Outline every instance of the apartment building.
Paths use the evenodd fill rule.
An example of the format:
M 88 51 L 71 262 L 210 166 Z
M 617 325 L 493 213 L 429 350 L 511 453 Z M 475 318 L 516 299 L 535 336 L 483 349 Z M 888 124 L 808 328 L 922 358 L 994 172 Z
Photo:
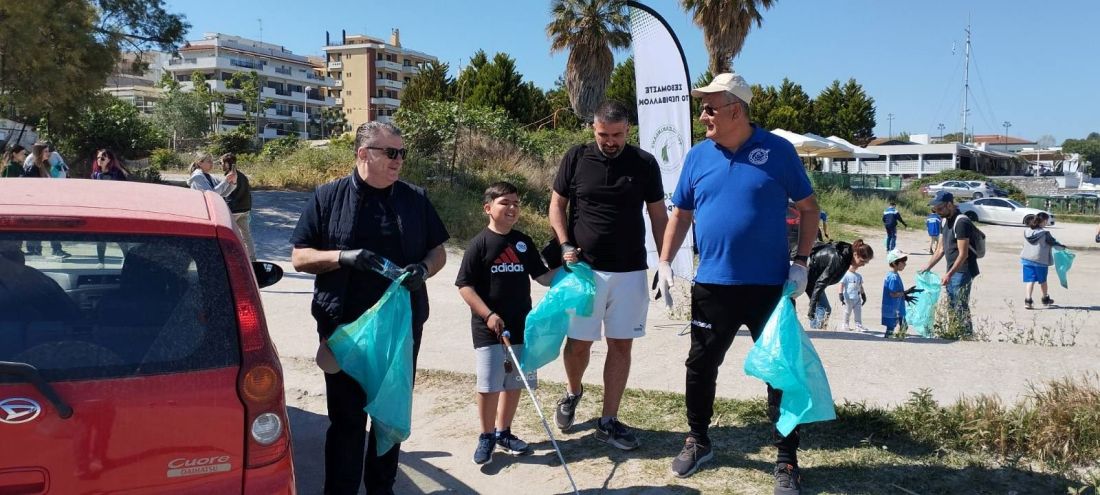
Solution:
M 107 79 L 103 91 L 131 104 L 144 114 L 151 114 L 156 104 L 160 99 L 162 92 L 158 85 L 170 58 L 168 53 L 156 51 L 147 51 L 141 54 L 128 52 L 122 53 L 113 73 Z M 139 61 L 139 55 L 141 64 L 135 67 L 135 62 Z
M 221 130 L 230 130 L 245 122 L 244 107 L 230 81 L 234 73 L 255 71 L 259 76 L 262 88 L 260 99 L 273 101 L 274 105 L 257 118 L 258 134 L 265 140 L 296 133 L 303 138 L 318 138 L 320 115 L 325 109 L 335 105 L 334 97 L 328 96 L 329 89 L 338 82 L 318 72 L 321 67 L 308 57 L 295 54 L 281 46 L 222 33 L 205 33 L 202 39 L 187 42 L 179 51 L 179 56 L 169 60 L 165 69 L 186 89 L 190 89 L 192 74 L 197 71 L 205 77 L 207 86 L 216 92 L 226 95 Z M 312 123 L 306 126 L 307 115 Z
M 419 70 L 421 65 L 438 59 L 423 52 L 402 48 L 398 29 L 393 29 L 388 41 L 365 35 L 348 35 L 343 31 L 338 44 L 334 45 L 326 32 L 326 45 L 323 49 L 326 54 L 326 66 L 329 76 L 335 81 L 329 91 L 336 105 L 342 108 L 347 122 L 352 130 L 366 121 L 391 121 L 399 106 L 403 88 Z

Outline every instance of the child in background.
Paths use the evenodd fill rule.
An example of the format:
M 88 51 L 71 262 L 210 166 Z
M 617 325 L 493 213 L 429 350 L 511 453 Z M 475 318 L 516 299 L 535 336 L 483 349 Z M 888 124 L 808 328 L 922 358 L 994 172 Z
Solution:
M 930 238 L 929 251 L 930 254 L 934 254 L 938 244 L 941 233 L 942 220 L 935 212 L 931 212 L 926 219 L 926 226 L 928 234 Z
M 896 247 L 897 224 L 900 223 L 907 228 L 908 227 L 897 210 L 895 200 L 890 200 L 889 205 L 884 211 L 882 219 L 886 232 L 886 247 L 887 251 L 893 251 Z
M 1023 281 L 1026 285 L 1026 292 L 1025 305 L 1026 309 L 1033 309 L 1033 301 L 1032 296 L 1035 283 L 1039 283 L 1043 295 L 1042 300 L 1043 306 L 1051 306 L 1054 302 L 1048 292 L 1047 276 L 1050 267 L 1053 263 L 1052 249 L 1056 247 L 1064 249 L 1064 245 L 1058 242 L 1045 228 L 1051 218 L 1045 211 L 1038 214 L 1025 216 L 1025 222 L 1029 228 L 1024 234 L 1025 240 L 1021 254 L 1021 260 L 1023 275 Z
M 554 275 L 543 262 L 531 238 L 513 228 L 519 216 L 520 203 L 516 186 L 506 182 L 498 182 L 488 186 L 484 196 L 484 212 L 489 218 L 488 226 L 471 240 L 464 255 L 456 281 L 461 297 L 472 308 L 471 322 L 476 358 L 478 402 L 481 431 L 473 459 L 476 464 L 489 463 L 496 445 L 515 456 L 530 453 L 528 444 L 513 435 L 510 428 L 526 379 L 535 388 L 535 373 L 523 378 L 499 338 L 505 328 L 510 331 L 512 348 L 518 358 L 522 356 L 525 320 L 532 307 L 529 277 L 546 286 Z
M 906 290 L 900 272 L 904 270 L 907 263 L 907 255 L 899 250 L 893 250 L 888 253 L 886 259 L 890 269 L 884 281 L 882 300 L 882 323 L 885 327 L 885 338 L 890 338 L 899 324 L 904 325 L 905 314 L 905 302 Z
M 862 323 L 862 306 L 866 301 L 866 296 L 863 286 L 863 276 L 856 271 L 869 262 L 871 258 L 863 258 L 854 256 L 851 264 L 841 281 L 839 299 L 845 307 L 845 312 L 843 330 L 850 330 L 849 321 L 854 312 L 855 319 L 855 329 L 862 332 L 867 330 Z

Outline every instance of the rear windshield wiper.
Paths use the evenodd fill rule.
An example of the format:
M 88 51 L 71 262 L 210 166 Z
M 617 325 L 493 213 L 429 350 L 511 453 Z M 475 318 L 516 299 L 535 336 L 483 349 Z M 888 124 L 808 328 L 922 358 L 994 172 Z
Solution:
M 45 396 L 54 407 L 62 419 L 67 419 L 71 417 L 73 413 L 73 409 L 63 401 L 52 386 L 46 381 L 42 377 L 37 368 L 28 363 L 0 361 L 0 375 L 10 375 L 22 378 L 24 382 L 32 384 L 41 394 Z

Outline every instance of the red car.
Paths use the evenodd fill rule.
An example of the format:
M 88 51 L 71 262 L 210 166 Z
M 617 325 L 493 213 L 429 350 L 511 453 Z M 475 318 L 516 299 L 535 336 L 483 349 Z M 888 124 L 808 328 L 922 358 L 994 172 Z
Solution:
M 289 430 L 280 362 L 267 330 L 258 288 L 278 282 L 283 271 L 271 263 L 251 263 L 233 227 L 229 210 L 220 196 L 177 187 L 112 181 L 0 179 L 0 447 L 0 493 L 35 494 L 124 493 L 295 494 Z

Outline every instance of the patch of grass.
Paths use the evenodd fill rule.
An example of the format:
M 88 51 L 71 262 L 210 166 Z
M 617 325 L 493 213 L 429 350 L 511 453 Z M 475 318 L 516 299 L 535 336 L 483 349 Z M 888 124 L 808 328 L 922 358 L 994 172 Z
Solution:
M 805 486 L 819 493 L 1096 493 L 1100 478 L 1100 384 L 1095 374 L 1077 380 L 1068 378 L 1033 387 L 1028 398 L 1008 407 L 995 397 L 982 396 L 966 398 L 946 407 L 937 403 L 927 388 L 912 393 L 910 400 L 892 410 L 856 403 L 838 404 L 836 421 L 802 425 L 800 457 Z M 641 474 L 646 483 L 665 483 L 706 493 L 762 493 L 770 490 L 774 455 L 772 432 L 764 400 L 717 399 L 710 433 L 717 459 L 690 478 L 681 480 L 668 475 L 668 465 L 682 447 L 687 423 L 683 395 L 667 392 L 627 389 L 619 418 L 635 429 L 642 446 L 631 453 L 618 451 L 588 438 L 598 415 L 604 389 L 590 384 L 578 408 L 577 423 L 569 433 L 558 432 L 551 416 L 547 416 L 573 472 L 616 470 Z M 472 400 L 473 375 L 420 369 L 417 386 L 453 391 L 455 400 Z M 526 393 L 516 417 L 537 448 L 551 448 Z M 552 415 L 554 404 L 565 388 L 559 383 L 540 381 L 538 393 L 545 414 Z
M 883 212 L 887 207 L 890 199 L 898 200 L 898 208 L 904 220 L 909 224 L 910 228 L 899 225 L 899 230 L 924 230 L 923 218 L 928 215 L 927 199 L 911 194 L 898 194 L 890 192 L 873 190 L 822 189 L 815 191 L 819 207 L 829 215 L 830 236 L 837 239 L 847 239 L 857 237 L 846 226 L 862 226 L 883 229 L 882 218 Z

